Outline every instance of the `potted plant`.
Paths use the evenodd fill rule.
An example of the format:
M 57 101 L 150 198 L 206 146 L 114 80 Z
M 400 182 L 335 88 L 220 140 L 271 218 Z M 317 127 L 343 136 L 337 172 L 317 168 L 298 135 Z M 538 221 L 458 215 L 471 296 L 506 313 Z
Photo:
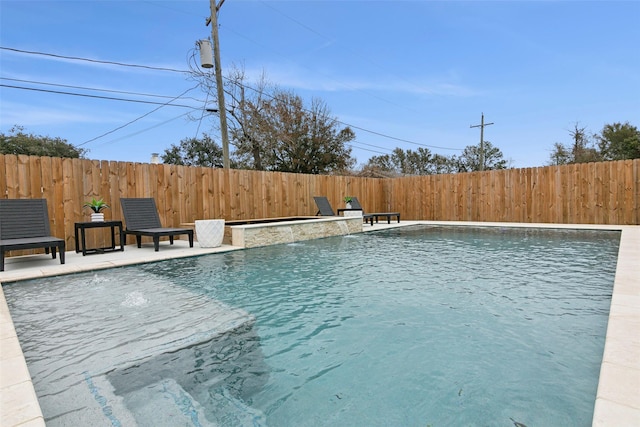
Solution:
M 351 209 L 351 205 L 352 197 L 348 196 L 345 196 L 343 200 L 344 200 L 347 209 Z
M 110 207 L 105 203 L 103 199 L 92 198 L 91 202 L 86 202 L 82 207 L 87 207 L 92 210 L 91 219 L 93 221 L 104 221 L 104 213 L 101 212 L 105 209 Z

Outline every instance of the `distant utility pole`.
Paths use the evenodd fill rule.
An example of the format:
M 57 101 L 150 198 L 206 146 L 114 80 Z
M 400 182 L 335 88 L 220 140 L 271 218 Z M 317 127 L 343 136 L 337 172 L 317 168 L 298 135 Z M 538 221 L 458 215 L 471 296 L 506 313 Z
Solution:
M 470 128 L 473 128 L 480 127 L 480 162 L 480 171 L 484 171 L 484 135 L 483 137 L 484 131 L 484 127 L 487 126 L 495 124 L 493 122 L 489 123 L 485 123 L 484 120 L 484 115 L 482 112 L 481 120 L 481 124 L 477 125 L 470 125 Z
M 223 155 L 223 168 L 230 169 L 229 152 L 229 145 L 224 96 L 223 82 L 222 77 L 220 58 L 220 53 L 217 18 L 217 13 L 225 0 L 221 0 L 216 6 L 216 0 L 210 0 L 211 16 L 206 20 L 206 25 L 212 24 L 212 35 L 214 59 L 216 84 L 217 87 L 218 107 L 220 121 Z

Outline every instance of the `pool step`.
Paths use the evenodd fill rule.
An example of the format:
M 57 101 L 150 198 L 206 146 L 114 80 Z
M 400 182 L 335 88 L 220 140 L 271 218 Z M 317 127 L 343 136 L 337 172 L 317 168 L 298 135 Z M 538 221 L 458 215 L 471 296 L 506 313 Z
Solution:
M 202 394 L 200 398 L 206 406 L 206 408 L 171 377 L 121 395 L 116 395 L 107 377 L 103 375 L 93 377 L 85 373 L 85 380 L 55 397 L 56 402 L 71 410 L 58 414 L 47 421 L 47 427 L 77 426 L 76 425 L 115 427 L 173 427 L 177 426 L 192 427 L 259 427 L 267 425 L 263 412 L 249 406 L 239 398 L 234 397 L 228 389 L 220 387 Z
M 266 418 L 264 414 L 260 411 L 247 405 L 244 401 L 235 397 L 225 388 L 220 388 L 209 392 L 209 397 L 207 402 L 207 406 L 214 414 L 215 419 L 219 426 L 258 427 L 267 426 Z
M 136 425 L 141 426 L 149 425 L 150 420 L 154 420 L 152 426 L 162 427 L 164 421 L 167 427 L 180 426 L 209 427 L 224 427 L 228 426 L 241 427 L 255 427 L 266 426 L 266 420 L 262 412 L 250 407 L 240 400 L 236 398 L 225 388 L 220 388 L 210 392 L 206 404 L 207 410 L 173 379 L 166 379 L 159 382 L 129 393 L 123 396 L 132 415 L 136 420 Z
M 173 379 L 165 379 L 159 382 L 131 392 L 123 396 L 127 404 L 127 408 L 135 419 L 138 426 L 152 425 L 160 427 L 164 422 L 166 426 L 178 426 L 217 427 L 218 423 L 208 420 L 203 407 Z
M 48 410 L 47 427 L 88 426 L 122 427 L 127 426 L 137 426 L 136 419 L 124 404 L 122 397 L 115 395 L 113 387 L 104 375 L 91 375 L 88 371 L 73 377 L 75 381 L 60 392 L 38 396 L 41 403 L 46 403 Z

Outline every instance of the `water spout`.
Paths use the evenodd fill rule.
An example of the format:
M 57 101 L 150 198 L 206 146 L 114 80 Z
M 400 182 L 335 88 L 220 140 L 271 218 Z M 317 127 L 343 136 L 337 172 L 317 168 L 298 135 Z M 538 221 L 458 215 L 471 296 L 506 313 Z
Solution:
M 337 221 L 339 227 L 342 235 L 349 235 L 350 233 L 348 226 L 347 226 L 345 221 Z

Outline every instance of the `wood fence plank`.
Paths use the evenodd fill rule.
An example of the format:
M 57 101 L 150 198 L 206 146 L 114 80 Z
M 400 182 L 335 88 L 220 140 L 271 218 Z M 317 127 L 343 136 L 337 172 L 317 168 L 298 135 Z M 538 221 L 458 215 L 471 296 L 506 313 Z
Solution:
M 622 182 L 623 192 L 620 196 L 624 211 L 623 216 L 623 223 L 626 224 L 640 225 L 640 216 L 639 212 L 640 202 L 640 176 L 638 176 L 640 166 L 640 162 L 637 158 L 636 160 L 628 160 L 624 161 L 624 166 L 622 176 L 623 184 Z
M 629 174 L 630 200 L 627 208 L 632 212 L 629 224 L 640 224 L 640 159 L 635 159 L 631 165 Z
M 6 185 L 5 190 L 6 198 L 14 199 L 15 198 L 19 198 L 18 189 L 20 184 L 18 174 L 17 162 L 18 158 L 14 155 L 5 155 L 5 169 Z
M 7 198 L 8 194 L 7 183 L 8 183 L 7 174 L 6 163 L 8 155 L 0 154 L 0 177 L 5 177 L 5 179 L 0 180 L 0 198 Z

